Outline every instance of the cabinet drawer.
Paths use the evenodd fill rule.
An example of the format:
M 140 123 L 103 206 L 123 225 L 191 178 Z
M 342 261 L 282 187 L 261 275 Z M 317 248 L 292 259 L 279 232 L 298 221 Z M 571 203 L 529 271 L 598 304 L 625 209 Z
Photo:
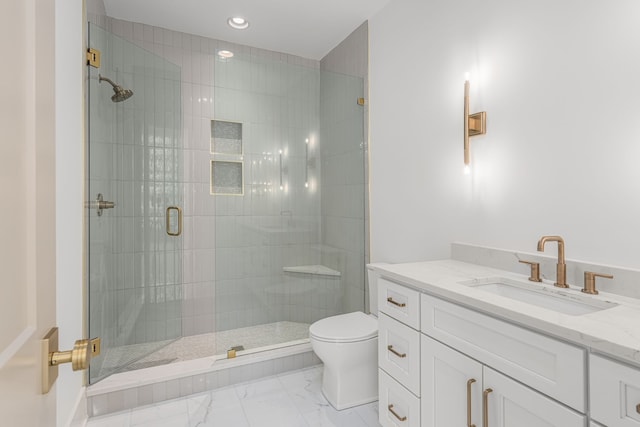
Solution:
M 382 278 L 378 279 L 378 301 L 379 311 L 383 312 L 395 319 L 415 329 L 419 329 L 420 323 L 419 319 L 420 313 L 420 293 L 416 291 Z
M 379 422 L 384 427 L 420 427 L 420 400 L 383 371 L 379 368 Z
M 379 366 L 391 376 L 407 388 L 417 396 L 420 397 L 420 336 L 419 332 L 391 318 L 382 312 L 379 317 L 379 350 L 378 354 Z
M 585 351 L 577 347 L 451 303 L 423 294 L 421 302 L 422 312 L 422 332 L 493 368 L 506 374 L 555 399 L 560 401 L 581 412 L 585 412 L 586 401 L 585 392 Z
M 640 387 L 640 370 L 610 360 L 596 355 L 590 355 L 590 389 L 591 417 L 597 421 L 609 427 L 635 427 L 640 426 Z

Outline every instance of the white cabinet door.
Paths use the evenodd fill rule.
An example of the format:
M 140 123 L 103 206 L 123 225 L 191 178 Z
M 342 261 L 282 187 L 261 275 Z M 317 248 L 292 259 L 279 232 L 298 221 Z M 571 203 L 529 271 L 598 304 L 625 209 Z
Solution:
M 486 393 L 487 402 L 488 424 L 483 427 L 583 427 L 586 422 L 586 417 L 525 386 L 485 366 L 483 372 L 484 381 L 483 388 L 483 400 Z
M 640 427 L 640 369 L 626 365 L 592 354 L 590 358 L 590 389 L 591 417 L 609 427 Z
M 483 427 L 483 395 L 486 394 L 488 422 L 484 427 L 584 427 L 586 422 L 585 416 L 497 372 L 427 336 L 421 335 L 421 349 L 422 371 L 421 376 L 422 390 L 421 411 L 422 427 L 461 426 L 474 425 Z M 470 423 L 467 418 L 469 412 L 471 418 Z M 467 390 L 469 384 L 469 396 Z
M 482 365 L 466 356 L 424 335 L 421 335 L 421 378 L 422 390 L 421 411 L 422 427 L 465 426 L 473 424 L 479 427 L 482 423 L 481 401 L 482 395 Z M 468 416 L 472 418 L 468 424 Z

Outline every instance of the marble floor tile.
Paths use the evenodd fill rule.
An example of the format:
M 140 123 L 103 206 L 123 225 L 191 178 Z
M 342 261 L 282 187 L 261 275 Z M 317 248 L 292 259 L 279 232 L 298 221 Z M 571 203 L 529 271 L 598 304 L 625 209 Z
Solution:
M 122 413 L 89 419 L 87 427 L 151 427 L 215 427 L 232 425 L 239 427 L 379 427 L 377 402 L 337 412 L 327 401 L 321 393 L 322 366 L 318 366 L 194 395 L 158 404 L 138 408 Z

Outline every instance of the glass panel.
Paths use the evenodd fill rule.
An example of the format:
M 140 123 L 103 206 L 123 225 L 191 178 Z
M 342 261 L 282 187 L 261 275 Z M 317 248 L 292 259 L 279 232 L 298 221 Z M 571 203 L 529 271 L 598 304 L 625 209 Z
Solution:
M 242 138 L 244 169 L 244 195 L 236 198 L 215 195 L 215 306 L 216 354 L 226 354 L 228 349 L 238 346 L 249 352 L 308 339 L 308 328 L 311 323 L 327 316 L 364 309 L 365 221 L 364 114 L 356 99 L 364 96 L 363 79 L 265 59 L 257 55 L 236 54 L 233 58 L 215 61 L 215 115 L 222 120 L 242 124 Z
M 100 193 L 105 201 L 114 202 L 115 207 L 99 211 L 94 204 L 87 211 L 88 234 L 89 336 L 102 338 L 102 354 L 91 361 L 90 382 L 95 382 L 115 372 L 137 368 L 135 362 L 180 336 L 182 331 L 182 237 L 168 237 L 165 228 L 166 207 L 182 205 L 181 81 L 180 68 L 90 23 L 90 46 L 101 51 L 102 63 L 99 69 L 89 67 L 88 129 L 89 127 L 87 200 L 94 201 Z M 100 81 L 99 75 L 134 93 L 130 97 L 106 80 Z

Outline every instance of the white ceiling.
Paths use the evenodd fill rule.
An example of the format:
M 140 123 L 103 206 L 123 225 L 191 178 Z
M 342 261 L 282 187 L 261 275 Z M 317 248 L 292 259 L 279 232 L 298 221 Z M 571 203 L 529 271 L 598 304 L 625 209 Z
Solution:
M 108 16 L 232 42 L 291 54 L 318 60 L 322 58 L 362 23 L 386 5 L 391 0 L 104 0 Z M 250 21 L 250 27 L 245 30 L 236 30 L 229 27 L 226 22 L 229 17 L 239 15 Z

